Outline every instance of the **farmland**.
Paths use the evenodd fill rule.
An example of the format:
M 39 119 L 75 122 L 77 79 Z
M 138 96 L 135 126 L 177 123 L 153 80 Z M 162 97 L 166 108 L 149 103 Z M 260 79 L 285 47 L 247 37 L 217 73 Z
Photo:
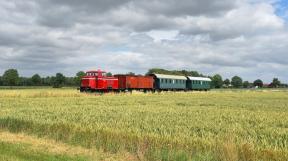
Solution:
M 131 160 L 224 160 L 228 161 L 237 160 L 288 160 L 288 91 L 265 90 L 221 91 L 199 92 L 171 92 L 151 94 L 138 93 L 128 94 L 108 94 L 104 95 L 88 94 L 83 94 L 73 89 L 24 89 L 16 90 L 2 89 L 0 93 L 0 130 L 16 134 L 20 133 L 38 138 L 50 139 L 73 146 L 79 146 L 89 149 L 96 149 L 110 154 L 128 153 L 132 155 Z M 2 144 L 0 139 L 0 146 L 12 147 L 11 145 Z

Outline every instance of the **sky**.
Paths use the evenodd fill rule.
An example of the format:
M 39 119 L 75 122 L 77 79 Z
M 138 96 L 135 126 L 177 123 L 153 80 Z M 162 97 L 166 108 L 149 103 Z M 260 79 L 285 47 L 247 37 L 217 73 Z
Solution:
M 221 74 L 225 78 L 230 78 L 236 75 L 240 76 L 245 80 L 252 81 L 259 78 L 268 83 L 275 77 L 279 78 L 282 82 L 288 82 L 288 0 L 282 0 L 153 0 L 42 0 L 0 0 L 0 76 L 6 69 L 13 68 L 18 69 L 19 74 L 23 76 L 30 76 L 37 73 L 42 76 L 55 75 L 58 71 L 68 76 L 73 76 L 78 71 L 85 71 L 93 69 L 101 69 L 114 73 L 123 73 L 132 72 L 142 74 L 146 73 L 149 68 L 160 68 L 180 70 L 195 70 L 207 75 Z

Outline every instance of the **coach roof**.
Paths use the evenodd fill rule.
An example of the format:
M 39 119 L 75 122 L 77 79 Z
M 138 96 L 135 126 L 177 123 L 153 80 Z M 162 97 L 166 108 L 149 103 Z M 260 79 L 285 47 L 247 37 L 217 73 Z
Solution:
M 152 74 L 154 75 L 158 78 L 165 79 L 175 79 L 182 80 L 186 80 L 188 79 L 184 76 L 171 75 L 159 74 Z
M 189 80 L 193 80 L 206 81 L 211 81 L 211 79 L 210 78 L 202 77 L 189 77 L 188 76 Z

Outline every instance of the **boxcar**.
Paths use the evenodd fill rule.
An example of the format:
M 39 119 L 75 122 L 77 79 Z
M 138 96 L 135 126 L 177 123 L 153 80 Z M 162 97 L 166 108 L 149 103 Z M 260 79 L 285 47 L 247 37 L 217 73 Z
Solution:
M 187 83 L 187 89 L 192 90 L 209 90 L 211 87 L 211 80 L 210 78 L 202 77 L 186 77 L 188 78 Z
M 118 78 L 118 85 L 120 90 L 153 90 L 153 88 L 154 80 L 152 76 L 144 76 L 126 75 L 114 75 L 114 77 Z
M 167 75 L 161 74 L 152 74 L 154 77 L 154 88 L 157 90 L 185 90 L 186 88 L 186 84 L 187 78 L 184 76 Z

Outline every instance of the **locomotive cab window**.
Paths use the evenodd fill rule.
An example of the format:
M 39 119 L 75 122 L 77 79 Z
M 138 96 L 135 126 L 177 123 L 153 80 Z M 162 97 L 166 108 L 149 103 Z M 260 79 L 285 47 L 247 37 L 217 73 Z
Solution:
M 108 74 L 106 72 L 102 72 L 102 76 L 107 77 L 108 77 Z
M 85 76 L 98 76 L 98 73 L 91 72 L 89 72 L 85 74 L 87 75 Z

